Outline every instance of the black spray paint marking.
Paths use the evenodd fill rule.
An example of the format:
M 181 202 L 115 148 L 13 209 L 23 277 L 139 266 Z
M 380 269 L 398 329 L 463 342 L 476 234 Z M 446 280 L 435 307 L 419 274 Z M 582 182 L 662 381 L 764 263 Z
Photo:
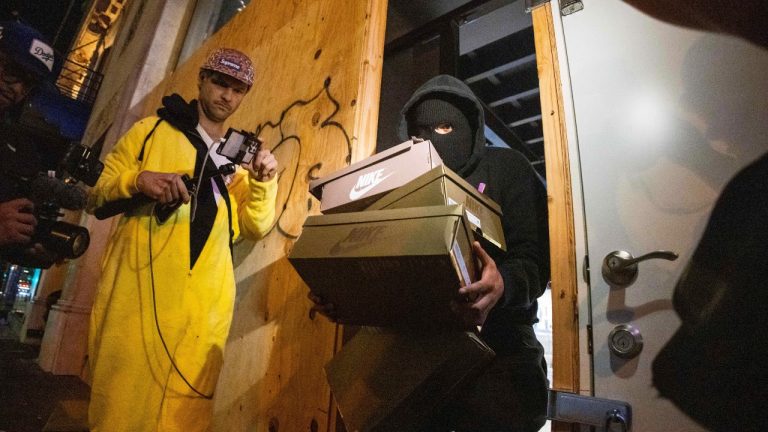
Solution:
M 273 152 L 289 140 L 295 140 L 298 145 L 299 154 L 296 159 L 297 163 L 301 161 L 302 142 L 300 137 L 294 134 L 286 135 L 282 124 L 286 116 L 292 109 L 308 105 L 325 95 L 334 107 L 332 112 L 320 124 L 320 128 L 332 127 L 337 129 L 343 134 L 347 149 L 346 164 L 350 165 L 352 148 L 350 136 L 342 125 L 334 119 L 340 109 L 340 104 L 329 91 L 331 80 L 329 76 L 324 82 L 323 88 L 308 100 L 296 100 L 283 110 L 278 120 L 274 122 L 270 121 L 258 125 L 255 132 L 257 137 L 266 128 L 278 129 L 280 133 L 280 140 L 272 150 Z M 289 190 L 273 225 L 265 236 L 269 235 L 275 229 L 284 236 L 290 239 L 298 239 L 298 234 L 288 233 L 280 224 L 281 220 L 287 209 L 287 203 L 294 192 L 294 186 L 299 172 L 297 165 L 290 183 Z M 306 174 L 308 180 L 313 180 L 317 178 L 316 172 L 322 167 L 322 162 L 318 161 L 309 167 Z M 284 167 L 279 174 L 286 172 Z

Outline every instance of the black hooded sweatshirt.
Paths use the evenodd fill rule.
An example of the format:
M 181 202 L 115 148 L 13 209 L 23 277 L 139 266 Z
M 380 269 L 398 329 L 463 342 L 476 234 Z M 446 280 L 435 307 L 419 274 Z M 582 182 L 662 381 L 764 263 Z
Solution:
M 485 184 L 483 193 L 500 205 L 503 213 L 502 222 L 507 248 L 506 255 L 495 259 L 505 287 L 504 296 L 492 310 L 482 328 L 481 336 L 499 355 L 512 354 L 518 341 L 514 340 L 509 331 L 511 325 L 531 325 L 536 322 L 537 308 L 536 300 L 545 290 L 549 277 L 549 260 L 547 206 L 545 187 L 525 157 L 517 151 L 506 148 L 487 147 L 484 132 L 484 116 L 482 106 L 470 88 L 456 78 L 446 75 L 441 75 L 433 78 L 417 89 L 401 111 L 401 119 L 398 129 L 399 137 L 404 141 L 409 139 L 407 115 L 412 108 L 425 99 L 447 99 L 458 103 L 469 121 L 473 138 L 471 155 L 464 165 L 451 167 L 474 187 Z M 456 160 L 455 155 L 446 155 L 446 147 L 437 150 L 444 159 Z

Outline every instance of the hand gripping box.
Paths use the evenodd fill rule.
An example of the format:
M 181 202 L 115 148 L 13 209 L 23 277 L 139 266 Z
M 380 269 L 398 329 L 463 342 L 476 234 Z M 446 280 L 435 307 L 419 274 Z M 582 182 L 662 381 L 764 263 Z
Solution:
M 495 202 L 483 194 L 453 171 L 442 165 L 423 174 L 406 184 L 386 194 L 369 206 L 366 210 L 375 210 L 426 206 L 462 204 L 469 222 L 472 227 L 475 237 L 491 255 L 502 254 L 506 252 L 506 246 L 503 228 L 501 221 L 502 213 L 500 206 Z M 491 249 L 499 249 L 499 252 Z
M 312 292 L 333 305 L 339 322 L 345 324 L 415 328 L 464 328 L 458 317 L 451 311 L 450 302 L 456 299 L 459 287 L 476 279 L 477 267 L 470 244 L 471 229 L 461 205 L 397 209 L 312 216 L 305 221 L 302 233 L 287 257 Z
M 407 141 L 398 145 L 360 161 L 327 176 L 310 182 L 310 192 L 321 201 L 320 211 L 325 214 L 332 213 L 352 212 L 362 210 L 383 194 L 408 182 L 437 166 L 443 163 L 430 141 Z
M 423 430 L 422 424 L 439 410 L 461 390 L 461 386 L 474 378 L 494 357 L 494 352 L 473 333 L 460 331 L 429 333 L 399 333 L 387 329 L 363 327 L 342 348 L 325 367 L 326 375 L 338 408 L 347 430 L 365 432 L 402 432 Z

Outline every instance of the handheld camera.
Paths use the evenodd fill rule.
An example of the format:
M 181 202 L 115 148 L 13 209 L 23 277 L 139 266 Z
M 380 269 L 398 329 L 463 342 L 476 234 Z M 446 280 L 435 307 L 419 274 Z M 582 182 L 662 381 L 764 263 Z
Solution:
M 82 210 L 86 204 L 86 194 L 76 183 L 82 182 L 89 186 L 94 186 L 104 167 L 100 161 L 97 154 L 88 147 L 74 141 L 62 159 L 58 171 L 55 176 L 38 176 L 32 183 L 34 192 L 30 197 L 36 205 L 38 224 L 33 240 L 41 243 L 47 248 L 61 257 L 71 259 L 80 257 L 88 248 L 90 239 L 88 230 L 84 227 L 57 220 L 62 214 L 59 209 Z
M 48 268 L 56 261 L 63 258 L 70 259 L 77 258 L 84 254 L 89 245 L 90 239 L 88 230 L 84 227 L 59 220 L 63 216 L 62 209 L 81 210 L 85 208 L 88 194 L 76 184 L 81 181 L 88 185 L 93 186 L 101 173 L 103 166 L 98 157 L 90 148 L 74 142 L 61 160 L 56 171 L 42 172 L 30 177 L 11 175 L 15 179 L 17 194 L 27 198 L 34 203 L 34 213 L 37 223 L 30 244 L 40 243 L 52 256 L 41 260 L 29 257 L 21 251 L 30 245 L 22 246 L 15 255 L 20 261 L 32 260 L 30 266 Z M 13 256 L 10 261 L 14 262 Z
M 246 131 L 229 128 L 223 140 L 216 150 L 217 153 L 224 156 L 237 165 L 244 163 L 250 163 L 255 155 L 259 150 L 262 143 L 254 134 Z

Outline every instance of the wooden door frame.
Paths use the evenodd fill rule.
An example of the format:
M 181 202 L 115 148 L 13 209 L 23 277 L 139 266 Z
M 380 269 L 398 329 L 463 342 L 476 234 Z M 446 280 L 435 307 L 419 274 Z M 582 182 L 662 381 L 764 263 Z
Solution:
M 580 393 L 579 325 L 575 227 L 569 152 L 564 110 L 563 97 L 551 2 L 532 10 L 537 67 L 539 82 L 546 168 L 550 245 L 553 340 L 553 375 L 552 390 Z M 571 425 L 554 423 L 552 430 L 561 431 L 571 430 Z

